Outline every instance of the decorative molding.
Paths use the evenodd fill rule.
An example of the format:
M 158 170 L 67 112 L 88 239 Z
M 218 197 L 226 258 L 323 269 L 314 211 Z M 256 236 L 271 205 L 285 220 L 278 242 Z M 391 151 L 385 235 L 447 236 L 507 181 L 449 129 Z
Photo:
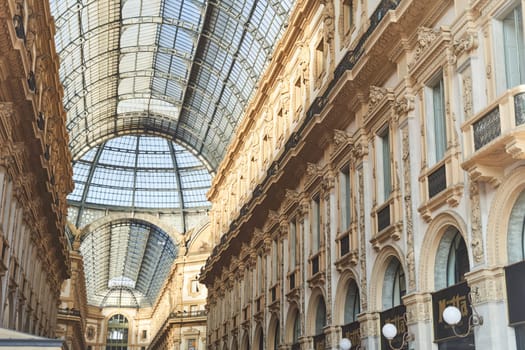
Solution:
M 359 223 L 360 245 L 360 252 L 359 256 L 360 264 L 360 288 L 362 292 L 360 293 L 362 310 L 366 311 L 368 308 L 368 295 L 367 278 L 366 255 L 366 240 L 365 223 L 364 200 L 364 178 L 363 169 L 361 166 L 358 171 L 358 175 L 359 179 L 358 181 L 359 187 Z
M 426 50 L 430 47 L 433 42 L 438 38 L 439 32 L 427 27 L 422 26 L 417 29 L 417 41 L 414 53 L 413 61 L 418 61 Z
M 404 192 L 404 204 L 406 221 L 405 222 L 407 249 L 406 259 L 408 274 L 408 286 L 410 291 L 416 290 L 415 254 L 413 224 L 413 218 L 412 209 L 410 172 L 411 168 L 410 157 L 410 152 L 409 131 L 407 126 L 402 132 L 403 156 L 402 154 L 403 166 Z
M 408 114 L 410 111 L 414 110 L 415 97 L 414 96 L 409 94 L 406 94 L 396 99 L 394 105 L 394 110 L 396 114 L 400 116 Z
M 470 203 L 472 231 L 471 240 L 472 253 L 474 258 L 475 264 L 481 264 L 484 260 L 483 235 L 482 237 L 481 211 L 480 206 L 479 183 L 476 181 L 470 180 Z

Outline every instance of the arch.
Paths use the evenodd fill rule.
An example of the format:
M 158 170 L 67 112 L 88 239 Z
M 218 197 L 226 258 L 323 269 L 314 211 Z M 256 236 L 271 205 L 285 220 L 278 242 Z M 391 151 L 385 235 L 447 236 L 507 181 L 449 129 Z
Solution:
M 236 336 L 233 336 L 231 340 L 229 349 L 234 350 L 238 350 L 238 340 Z
M 267 335 L 267 348 L 269 349 L 276 350 L 279 348 L 274 345 L 279 345 L 280 343 L 280 323 L 278 318 L 274 315 L 273 314 L 269 323 L 268 329 L 266 333 Z
M 242 339 L 241 348 L 240 350 L 249 350 L 250 348 L 250 342 L 249 335 L 248 331 L 245 331 Z
M 375 282 L 370 284 L 369 303 L 369 310 L 381 310 L 383 307 L 383 290 L 385 279 L 385 275 L 386 273 L 392 258 L 397 259 L 405 272 L 406 270 L 406 266 L 405 261 L 399 247 L 392 245 L 387 245 L 379 253 L 375 260 L 370 280 Z
M 448 211 L 437 215 L 428 227 L 422 242 L 420 257 L 426 257 L 420 259 L 419 277 L 420 291 L 432 291 L 436 289 L 436 278 L 440 277 L 435 275 L 442 272 L 436 271 L 436 264 L 440 261 L 446 265 L 448 254 L 448 247 L 443 240 L 443 246 L 440 248 L 441 243 L 448 230 L 453 227 L 460 233 L 463 239 L 467 242 L 465 235 L 467 231 L 466 224 L 460 216 L 454 212 Z M 469 253 L 469 261 L 471 261 L 469 248 L 467 250 Z M 449 239 L 453 237 L 451 235 Z
M 358 276 L 356 272 L 352 269 L 344 270 L 338 281 L 335 298 L 335 306 L 345 305 L 347 294 L 348 289 L 353 282 L 355 284 L 360 296 L 360 286 L 358 282 Z M 345 324 L 345 313 L 346 305 L 344 308 L 338 307 L 334 307 L 333 318 L 334 324 L 342 325 Z M 359 302 L 360 305 L 360 299 Z
M 507 241 L 508 261 L 509 264 L 519 262 L 525 259 L 525 219 L 524 215 L 525 211 L 525 190 L 523 190 L 515 202 L 509 216 L 508 223 Z
M 489 266 L 502 265 L 506 265 L 509 263 L 508 256 L 507 241 L 509 222 L 509 214 L 521 193 L 525 190 L 525 183 L 523 179 L 525 176 L 525 166 L 521 166 L 512 171 L 506 178 L 502 179 L 501 184 L 498 188 L 490 207 L 487 226 L 487 241 L 491 244 L 486 244 L 487 250 L 487 261 Z
M 402 298 L 406 292 L 406 278 L 403 266 L 398 258 L 390 257 L 383 279 L 382 298 L 382 310 L 389 309 L 402 304 Z
M 294 305 L 287 314 L 288 314 L 285 326 L 285 338 L 284 340 L 286 344 L 294 344 L 298 339 L 301 333 L 300 320 L 300 313 L 298 308 Z
M 119 348 L 126 349 L 129 341 L 129 333 L 130 325 L 129 318 L 124 315 L 125 314 L 119 312 L 114 314 L 106 320 L 106 350 L 110 350 L 115 348 L 115 347 Z
M 82 228 L 78 232 L 78 239 L 82 240 L 84 236 L 105 225 L 117 221 L 142 221 L 153 225 L 159 228 L 170 236 L 176 246 L 177 244 L 181 250 L 180 255 L 185 253 L 183 250 L 185 246 L 184 241 L 184 236 L 173 228 L 174 227 L 164 222 L 155 216 L 147 213 L 136 212 L 132 213 L 128 212 L 123 212 L 121 213 L 113 213 L 109 215 L 106 215 L 90 223 Z
M 326 312 L 327 308 L 323 291 L 319 288 L 315 288 L 312 292 L 309 303 L 306 320 L 306 334 L 311 335 L 316 335 L 320 327 L 319 323 L 323 321 L 322 319 L 323 315 L 319 314 L 324 306 L 324 326 L 326 326 Z
M 258 323 L 255 329 L 253 342 L 252 347 L 253 350 L 264 350 L 264 334 L 262 326 Z

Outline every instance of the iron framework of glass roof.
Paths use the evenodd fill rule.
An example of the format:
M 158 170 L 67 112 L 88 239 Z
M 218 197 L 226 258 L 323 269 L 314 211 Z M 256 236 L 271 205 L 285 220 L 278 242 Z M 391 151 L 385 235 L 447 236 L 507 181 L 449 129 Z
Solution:
M 91 149 L 73 164 L 75 189 L 68 197 L 69 205 L 79 206 L 81 210 L 85 207 L 121 208 L 125 210 L 138 208 L 155 210 L 170 209 L 184 216 L 187 211 L 209 208 L 210 204 L 205 197 L 211 185 L 211 176 L 205 165 L 191 153 L 183 147 L 162 137 L 141 135 L 128 135 L 111 139 Z M 82 215 L 77 216 L 77 228 Z
M 139 307 L 150 306 L 154 303 L 160 289 L 178 253 L 178 248 L 166 232 L 151 224 L 140 220 L 120 220 L 103 225 L 82 237 L 80 251 L 83 257 L 87 291 L 88 304 L 103 307 Z
M 193 150 L 196 155 L 204 159 L 215 170 L 223 157 L 232 135 L 252 95 L 272 53 L 276 42 L 283 32 L 294 0 L 67 0 L 51 0 L 51 7 L 56 23 L 56 46 L 61 60 L 60 77 L 65 89 L 64 102 L 68 116 L 67 125 L 70 135 L 70 145 L 74 160 L 93 147 L 110 138 L 129 132 L 162 134 Z

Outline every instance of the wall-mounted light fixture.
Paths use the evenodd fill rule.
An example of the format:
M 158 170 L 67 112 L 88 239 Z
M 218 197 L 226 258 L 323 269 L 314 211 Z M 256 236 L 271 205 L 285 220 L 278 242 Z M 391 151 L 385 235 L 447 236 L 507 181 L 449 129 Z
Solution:
M 346 338 L 342 338 L 340 341 L 339 346 L 341 350 L 350 350 L 352 346 L 350 339 Z M 357 345 L 353 348 L 357 350 L 362 348 L 360 345 Z
M 468 328 L 466 333 L 458 333 L 456 329 L 456 325 L 460 323 L 462 319 L 462 313 L 458 308 L 454 306 L 450 306 L 446 307 L 443 311 L 443 320 L 449 325 L 450 325 L 455 335 L 462 338 L 466 337 L 470 334 L 474 327 L 483 325 L 483 318 L 477 311 L 472 303 L 472 294 L 478 295 L 478 290 L 476 287 L 475 291 L 468 294 L 468 302 L 471 308 L 472 312 L 468 319 Z
M 414 340 L 414 336 L 410 333 L 407 331 L 402 334 L 402 344 L 398 347 L 394 347 L 396 346 L 392 345 L 392 340 L 397 336 L 398 332 L 397 328 L 394 324 L 390 323 L 386 323 L 382 328 L 382 333 L 384 337 L 388 340 L 389 347 L 393 350 L 400 350 L 404 348 L 409 342 Z M 406 314 L 404 314 L 404 317 L 406 321 Z

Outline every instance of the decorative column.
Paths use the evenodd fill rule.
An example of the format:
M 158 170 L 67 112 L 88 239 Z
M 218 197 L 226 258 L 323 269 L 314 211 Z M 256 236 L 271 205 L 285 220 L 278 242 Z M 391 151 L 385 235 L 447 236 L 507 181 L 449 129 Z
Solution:
M 407 321 L 408 331 L 416 337 L 411 343 L 409 349 L 428 349 L 432 348 L 433 331 L 432 310 L 432 295 L 429 293 L 413 293 L 403 297 L 403 303 L 406 307 Z
M 490 350 L 513 349 L 515 336 L 512 327 L 507 327 L 508 323 L 507 313 L 505 273 L 503 267 L 493 267 L 491 268 L 485 268 L 469 272 L 465 276 L 470 287 L 472 295 L 472 304 L 483 319 L 483 325 L 474 328 L 475 342 L 477 350 Z
M 364 349 L 380 349 L 380 341 L 379 318 L 379 312 L 371 312 L 369 313 L 363 313 L 358 316 L 358 320 L 360 324 L 361 340 L 361 347 Z

